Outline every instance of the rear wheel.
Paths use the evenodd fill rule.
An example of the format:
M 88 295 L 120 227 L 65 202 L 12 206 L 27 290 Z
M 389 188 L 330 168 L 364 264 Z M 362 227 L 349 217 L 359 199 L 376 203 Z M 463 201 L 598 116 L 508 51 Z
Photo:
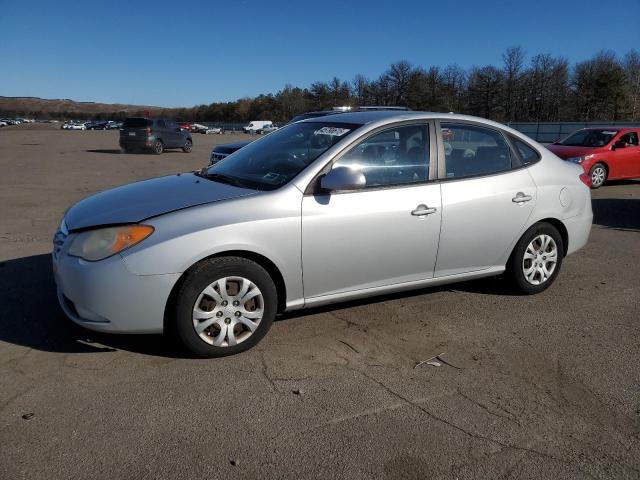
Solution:
M 589 174 L 591 178 L 592 184 L 592 188 L 596 189 L 602 186 L 606 180 L 608 175 L 606 167 L 601 163 L 595 163 L 590 170 Z
M 189 139 L 187 139 L 184 144 L 182 150 L 186 153 L 187 153 L 191 152 L 192 148 L 192 141 Z
M 553 225 L 546 223 L 540 223 L 533 226 L 524 234 L 516 245 L 507 266 L 507 272 L 511 278 L 516 289 L 520 292 L 526 294 L 536 294 L 546 289 L 553 283 L 561 268 L 564 251 L 564 247 L 561 235 Z
M 156 141 L 153 147 L 153 152 L 158 155 L 162 154 L 164 150 L 164 148 L 163 144 L 161 140 L 156 140 Z
M 201 263 L 188 272 L 176 295 L 173 323 L 178 337 L 192 353 L 202 357 L 217 357 L 230 355 L 250 349 L 260 341 L 270 328 L 276 313 L 277 305 L 277 292 L 273 281 L 265 269 L 254 262 L 240 257 L 222 257 L 208 260 Z

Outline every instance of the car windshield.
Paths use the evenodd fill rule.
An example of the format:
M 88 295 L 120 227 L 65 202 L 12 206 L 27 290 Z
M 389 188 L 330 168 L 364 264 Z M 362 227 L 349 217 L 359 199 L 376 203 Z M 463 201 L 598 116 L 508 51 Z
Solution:
M 597 147 L 601 147 L 607 145 L 615 136 L 618 132 L 615 130 L 607 130 L 604 129 L 600 130 L 582 130 L 575 133 L 558 143 L 561 145 L 568 146 Z
M 241 186 L 263 190 L 273 190 L 289 182 L 317 158 L 331 147 L 354 131 L 359 125 L 316 122 L 310 123 L 304 122 L 287 126 L 277 130 L 260 140 L 249 144 L 209 168 L 204 175 L 209 178 Z

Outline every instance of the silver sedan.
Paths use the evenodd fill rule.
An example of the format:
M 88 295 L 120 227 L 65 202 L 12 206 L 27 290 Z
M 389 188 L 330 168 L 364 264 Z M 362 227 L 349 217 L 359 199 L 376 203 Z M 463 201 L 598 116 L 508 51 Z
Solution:
M 519 293 L 535 294 L 549 287 L 559 274 L 564 257 L 586 244 L 592 221 L 589 181 L 579 166 L 561 160 L 531 139 L 500 124 L 464 115 L 381 111 L 338 114 L 291 124 L 243 148 L 206 169 L 139 182 L 106 191 L 80 201 L 67 211 L 54 238 L 53 265 L 61 307 L 74 322 L 91 329 L 117 333 L 171 333 L 199 356 L 221 356 L 240 352 L 254 346 L 268 331 L 277 313 L 357 298 L 491 276 L 505 273 Z

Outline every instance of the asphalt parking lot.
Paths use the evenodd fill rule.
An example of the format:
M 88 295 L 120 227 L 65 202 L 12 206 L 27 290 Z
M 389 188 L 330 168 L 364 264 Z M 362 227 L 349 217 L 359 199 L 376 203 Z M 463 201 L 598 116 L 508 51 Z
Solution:
M 415 479 L 438 478 L 640 478 L 640 180 L 613 183 L 593 192 L 594 226 L 587 247 L 566 259 L 557 282 L 540 296 L 512 296 L 502 281 L 489 279 L 284 315 L 255 349 L 237 356 L 210 360 L 190 359 L 162 336 L 108 336 L 85 331 L 64 318 L 56 303 L 49 258 L 51 237 L 66 207 L 84 196 L 126 182 L 203 167 L 213 144 L 247 138 L 240 134 L 195 136 L 193 153 L 168 152 L 160 156 L 118 153 L 117 131 L 63 131 L 38 124 L 3 128 L 0 135 L 0 478 L 22 479 L 93 478 L 402 478 Z M 416 363 L 440 354 L 440 366 Z

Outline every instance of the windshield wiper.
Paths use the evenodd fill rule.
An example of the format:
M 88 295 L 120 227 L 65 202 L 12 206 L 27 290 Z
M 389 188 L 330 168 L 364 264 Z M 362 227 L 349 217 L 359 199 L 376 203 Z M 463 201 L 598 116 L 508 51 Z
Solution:
M 209 173 L 205 167 L 199 171 L 196 172 L 196 175 L 221 183 L 223 183 L 242 188 L 247 188 L 246 184 L 237 178 L 218 173 Z

